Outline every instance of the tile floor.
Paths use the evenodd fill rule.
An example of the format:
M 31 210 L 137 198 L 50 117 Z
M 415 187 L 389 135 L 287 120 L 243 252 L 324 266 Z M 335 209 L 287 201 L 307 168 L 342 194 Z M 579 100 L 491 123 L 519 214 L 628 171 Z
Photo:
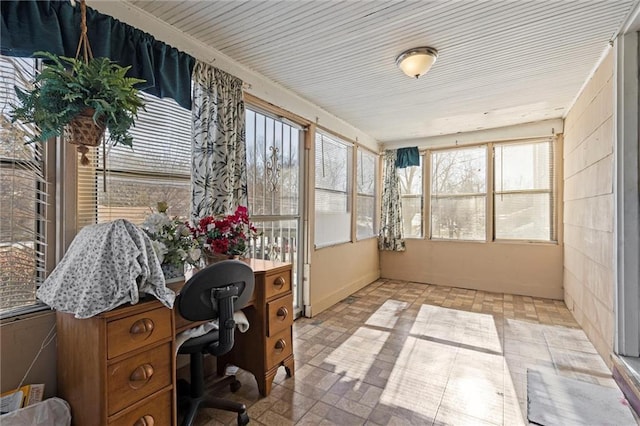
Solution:
M 526 370 L 534 368 L 615 388 L 610 372 L 562 302 L 551 300 L 388 280 L 379 280 L 315 317 L 297 319 L 294 326 L 295 377 L 287 379 L 283 368 L 278 371 L 271 395 L 260 399 L 253 376 L 241 370 L 238 376 L 244 386 L 235 394 L 219 395 L 242 401 L 247 405 L 252 425 L 513 425 L 526 424 Z M 204 408 L 197 419 L 197 426 L 235 425 L 235 414 Z

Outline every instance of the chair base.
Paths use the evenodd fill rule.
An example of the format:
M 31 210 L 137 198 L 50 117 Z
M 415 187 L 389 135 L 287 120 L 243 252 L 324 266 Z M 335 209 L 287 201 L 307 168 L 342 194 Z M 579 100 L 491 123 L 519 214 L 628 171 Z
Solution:
M 219 409 L 238 413 L 237 422 L 239 426 L 243 426 L 249 423 L 249 419 L 245 404 L 232 401 L 220 398 L 212 397 L 206 395 L 194 396 L 190 395 L 190 385 L 185 381 L 181 380 L 178 385 L 178 404 L 185 407 L 184 416 L 181 426 L 192 426 L 194 422 L 200 407 Z M 214 388 L 220 388 L 228 385 L 231 391 L 235 392 L 241 387 L 241 383 L 237 380 L 235 376 L 227 376 L 215 383 Z

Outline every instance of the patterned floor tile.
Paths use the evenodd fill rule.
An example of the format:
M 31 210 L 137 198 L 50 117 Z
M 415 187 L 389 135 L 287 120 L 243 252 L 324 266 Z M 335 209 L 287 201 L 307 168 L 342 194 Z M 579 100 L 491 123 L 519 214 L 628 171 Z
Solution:
M 287 378 L 283 371 L 278 371 L 270 397 L 262 398 L 250 373 L 240 370 L 238 377 L 244 386 L 235 394 L 228 392 L 218 396 L 244 402 L 254 425 L 385 425 L 527 425 L 526 404 L 526 370 L 534 368 L 609 386 L 615 386 L 608 369 L 569 312 L 561 301 L 380 279 L 313 318 L 299 318 L 294 324 L 295 378 Z M 204 408 L 197 417 L 196 426 L 235 425 L 235 414 Z

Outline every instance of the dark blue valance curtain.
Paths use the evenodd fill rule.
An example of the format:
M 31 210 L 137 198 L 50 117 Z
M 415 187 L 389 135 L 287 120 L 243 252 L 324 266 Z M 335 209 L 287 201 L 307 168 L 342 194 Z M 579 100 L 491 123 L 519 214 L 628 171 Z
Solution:
M 152 36 L 120 21 L 87 7 L 88 38 L 94 57 L 107 57 L 123 66 L 132 66 L 127 75 L 147 80 L 138 88 L 159 97 L 171 97 L 184 107 L 191 110 L 191 75 L 195 62 L 193 57 L 157 40 Z M 0 52 L 6 56 L 31 57 L 35 51 L 46 51 L 65 56 L 75 57 L 80 34 L 80 5 L 78 0 L 75 7 L 68 1 L 15 1 L 1 0 Z
M 420 156 L 419 151 L 417 147 L 411 147 L 409 148 L 401 148 L 397 150 L 397 155 L 395 164 L 397 168 L 405 168 L 413 166 L 420 166 Z

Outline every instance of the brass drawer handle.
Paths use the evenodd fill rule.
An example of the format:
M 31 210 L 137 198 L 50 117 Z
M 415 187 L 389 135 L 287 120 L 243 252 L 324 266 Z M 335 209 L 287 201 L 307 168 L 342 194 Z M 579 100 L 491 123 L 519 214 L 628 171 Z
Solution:
M 149 334 L 153 331 L 154 327 L 154 321 L 148 318 L 140 319 L 133 323 L 130 329 L 130 334 L 134 335 Z
M 133 426 L 153 426 L 155 425 L 155 421 L 152 415 L 144 415 L 144 416 L 140 418 L 135 422 Z
M 276 314 L 282 322 L 283 321 L 284 321 L 288 315 L 288 311 L 286 307 L 285 308 L 284 306 L 279 308 Z
M 135 389 L 137 389 L 143 386 L 150 380 L 154 373 L 154 369 L 152 365 L 146 363 L 137 367 L 131 374 L 129 378 L 130 386 Z
M 273 285 L 276 289 L 282 289 L 285 284 L 285 280 L 281 275 L 274 280 Z
M 286 348 L 287 344 L 285 340 L 283 339 L 279 339 L 276 343 L 274 347 L 277 352 L 281 352 Z

